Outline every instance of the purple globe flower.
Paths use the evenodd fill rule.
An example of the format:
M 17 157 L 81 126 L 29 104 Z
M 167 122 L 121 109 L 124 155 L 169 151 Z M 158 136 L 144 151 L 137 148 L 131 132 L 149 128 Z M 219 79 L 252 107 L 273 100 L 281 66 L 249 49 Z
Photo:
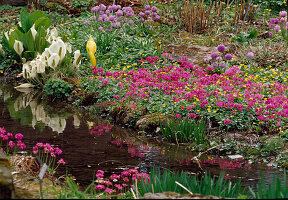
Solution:
M 151 22 L 153 22 L 153 18 L 152 17 L 148 17 L 148 20 Z
M 280 26 L 278 25 L 277 24 L 274 28 L 274 29 L 276 32 L 280 32 Z
M 118 10 L 116 13 L 117 16 L 119 17 L 123 15 L 123 11 L 122 10 Z
M 222 61 L 219 65 L 220 68 L 225 68 L 226 66 L 227 65 L 223 62 Z
M 218 56 L 219 55 L 215 52 L 213 52 L 212 54 L 211 52 L 211 57 L 212 59 L 216 59 Z
M 107 10 L 112 11 L 113 11 L 113 7 L 112 6 L 108 6 Z
M 89 24 L 89 20 L 84 20 L 83 24 L 86 26 Z
M 96 16 L 94 15 L 90 17 L 91 20 L 95 20 L 96 18 Z
M 111 15 L 110 15 L 108 19 L 108 20 L 112 22 L 113 21 L 115 20 L 115 16 Z
M 205 59 L 204 57 L 204 61 L 207 63 L 209 63 L 210 59 L 206 57 Z
M 269 32 L 269 37 L 272 37 L 273 36 L 273 32 Z
M 117 10 L 117 5 L 112 5 L 112 10 L 115 11 Z
M 145 5 L 145 10 L 150 10 L 151 6 L 150 8 L 150 5 Z
M 108 16 L 111 12 L 111 11 L 107 9 L 105 12 Z
M 132 25 L 135 23 L 133 22 L 135 21 L 131 20 L 128 22 Z
M 100 8 L 103 12 L 104 11 L 106 10 L 106 6 L 104 4 L 100 4 Z
M 233 56 L 230 54 L 226 54 L 225 57 L 226 60 L 231 60 Z
M 121 9 L 121 5 L 117 5 L 117 9 Z
M 155 15 L 157 16 L 154 16 L 155 20 L 158 20 L 156 21 L 160 20 L 160 16 L 159 15 Z
M 101 15 L 105 14 L 105 11 L 100 10 L 99 13 Z
M 100 26 L 98 29 L 101 33 L 102 32 L 104 31 L 103 27 Z
M 153 12 L 157 12 L 157 7 L 153 6 L 151 8 L 152 13 Z
M 218 67 L 218 63 L 217 62 L 213 62 L 215 63 L 212 63 L 212 65 L 214 68 Z
M 218 45 L 217 50 L 220 52 L 224 52 L 226 47 L 223 45 Z
M 254 56 L 254 53 L 252 52 L 248 52 L 247 57 L 249 57 L 251 60 Z
M 144 17 L 145 15 L 145 13 L 141 12 L 140 11 L 139 16 Z
M 120 27 L 121 25 L 121 23 L 120 22 L 116 22 L 116 27 Z
M 217 57 L 216 59 L 218 62 L 223 60 L 222 57 L 218 56 L 220 57 Z
M 275 25 L 276 24 L 270 24 L 269 27 L 270 29 L 274 29 Z
M 140 22 L 144 22 L 145 20 L 143 17 L 139 19 Z
M 282 11 L 279 13 L 280 17 L 286 17 L 287 16 L 287 12 L 286 11 Z
M 95 13 L 98 12 L 99 8 L 99 6 L 96 6 L 92 8 L 91 11 L 91 12 Z
M 150 15 L 151 14 L 149 10 L 146 10 L 145 13 L 145 15 Z

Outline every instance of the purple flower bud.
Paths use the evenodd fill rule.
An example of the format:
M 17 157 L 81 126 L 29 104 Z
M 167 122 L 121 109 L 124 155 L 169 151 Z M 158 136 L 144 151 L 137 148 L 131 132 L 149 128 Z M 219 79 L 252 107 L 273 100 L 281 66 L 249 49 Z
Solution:
M 226 54 L 225 57 L 226 60 L 231 60 L 233 56 L 230 54 Z
M 100 4 L 100 8 L 103 12 L 104 11 L 106 10 L 106 6 L 104 4 Z
M 286 11 L 282 11 L 279 13 L 280 17 L 286 17 L 287 16 L 287 12 Z
M 111 12 L 111 11 L 107 9 L 105 12 L 108 16 Z
M 272 37 L 273 36 L 273 32 L 269 32 L 269 37 Z
M 225 50 L 225 46 L 223 45 L 218 45 L 217 50 L 220 52 L 224 52 Z
M 112 5 L 112 10 L 115 11 L 117 10 L 117 5 Z
M 158 21 L 159 19 L 160 21 L 160 16 L 158 15 L 154 16 L 156 18 L 154 19 Z
M 108 20 L 112 22 L 113 21 L 115 20 L 115 16 L 111 15 L 110 15 L 108 19 Z
M 122 10 L 118 10 L 116 13 L 117 16 L 122 16 L 123 15 L 123 11 Z
M 145 13 L 145 15 L 150 15 L 150 11 L 148 10 L 146 10 Z
M 274 29 L 275 25 L 276 24 L 270 24 L 269 27 L 270 29 Z
M 143 17 L 139 19 L 140 22 L 144 22 L 145 21 Z
M 215 52 L 213 52 L 212 54 L 211 52 L 211 57 L 212 59 L 216 59 L 218 56 L 219 55 Z
M 218 67 L 218 63 L 216 62 L 215 62 L 211 65 L 215 68 Z
M 276 32 L 280 32 L 280 26 L 278 25 L 277 24 L 274 28 L 274 29 Z
M 89 24 L 89 20 L 84 20 L 83 24 L 86 26 Z
M 102 32 L 104 31 L 103 27 L 100 26 L 98 29 L 101 33 Z
M 139 16 L 144 17 L 145 15 L 142 11 L 141 13 L 140 11 Z
M 108 6 L 107 10 L 112 11 L 113 11 L 113 7 L 112 6 Z
M 121 9 L 121 5 L 117 5 L 117 9 Z
M 91 20 L 95 20 L 96 19 L 96 15 L 95 17 L 94 15 L 90 17 Z
M 207 63 L 209 63 L 210 59 L 206 57 L 205 59 L 204 57 L 204 61 Z
M 225 68 L 226 66 L 227 65 L 223 62 L 222 61 L 219 65 L 220 68 Z
M 150 10 L 150 5 L 145 5 L 145 10 Z
M 152 17 L 148 17 L 148 20 L 151 22 L 153 22 L 153 18 Z
M 157 12 L 157 7 L 153 6 L 151 8 L 152 13 L 153 12 Z
M 121 23 L 120 22 L 116 22 L 116 27 L 120 27 L 121 25 Z
M 95 13 L 98 12 L 99 8 L 99 6 L 96 6 L 92 8 L 91 11 L 91 12 Z
M 217 57 L 216 60 L 218 61 L 222 61 L 223 60 L 222 57 Z
M 247 57 L 251 58 L 251 60 L 254 56 L 254 53 L 252 52 L 248 52 Z
M 101 15 L 105 14 L 105 12 L 101 10 L 100 10 L 99 14 Z
M 128 22 L 132 25 L 135 23 L 133 22 L 135 21 L 131 20 Z

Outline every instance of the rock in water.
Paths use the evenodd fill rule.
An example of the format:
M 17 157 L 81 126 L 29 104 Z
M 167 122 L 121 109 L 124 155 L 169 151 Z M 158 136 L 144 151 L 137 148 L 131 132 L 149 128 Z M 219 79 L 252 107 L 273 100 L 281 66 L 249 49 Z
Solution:
M 12 175 L 10 169 L 10 167 L 11 169 L 9 160 L 7 157 L 4 153 L 0 151 L 0 199 L 10 199 L 14 198 L 14 191 L 13 180 Z

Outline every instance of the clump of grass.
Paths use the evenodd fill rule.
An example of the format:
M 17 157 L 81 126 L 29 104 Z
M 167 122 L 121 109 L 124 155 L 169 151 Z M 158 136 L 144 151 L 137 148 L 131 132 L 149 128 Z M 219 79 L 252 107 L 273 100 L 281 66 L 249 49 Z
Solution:
M 142 182 L 138 182 L 138 190 L 139 194 L 143 196 L 146 193 L 151 192 L 156 193 L 160 193 L 168 191 L 176 192 L 181 194 L 185 194 L 188 192 L 174 182 L 176 181 L 186 187 L 190 192 L 205 195 L 211 195 L 224 197 L 231 198 L 236 198 L 242 196 L 246 193 L 246 189 L 242 189 L 242 184 L 240 180 L 238 182 L 234 183 L 224 178 L 224 174 L 221 174 L 219 178 L 211 177 L 210 173 L 206 174 L 199 179 L 196 175 L 192 176 L 182 171 L 181 173 L 177 172 L 172 174 L 169 170 L 165 170 L 162 174 L 159 169 L 152 169 L 150 176 L 150 184 L 146 184 Z
M 251 189 L 251 187 L 249 187 L 249 189 L 251 193 L 253 198 L 258 199 L 287 199 L 288 197 L 288 187 L 286 175 L 286 170 L 284 170 L 284 174 L 283 181 L 281 179 L 277 173 L 277 175 L 273 174 L 273 180 L 271 184 L 266 185 L 263 175 L 261 176 L 261 180 L 257 185 L 257 190 L 256 192 Z
M 164 127 L 160 122 L 161 131 L 164 137 L 181 142 L 192 142 L 198 145 L 207 143 L 206 128 L 206 124 L 205 120 L 202 120 L 198 121 L 187 118 L 185 119 L 170 119 L 166 120 L 166 124 Z

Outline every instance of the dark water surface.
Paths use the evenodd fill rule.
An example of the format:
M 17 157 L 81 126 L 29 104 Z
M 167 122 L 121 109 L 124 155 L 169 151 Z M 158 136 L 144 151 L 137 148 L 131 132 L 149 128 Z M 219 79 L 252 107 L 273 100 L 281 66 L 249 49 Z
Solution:
M 26 151 L 31 155 L 33 146 L 38 142 L 47 143 L 57 146 L 63 150 L 62 158 L 66 161 L 66 167 L 59 168 L 58 175 L 64 175 L 67 171 L 74 176 L 78 183 L 82 185 L 86 185 L 90 184 L 96 170 L 101 169 L 108 173 L 119 172 L 125 167 L 133 168 L 136 167 L 143 172 L 148 172 L 151 167 L 156 166 L 178 170 L 182 169 L 191 173 L 196 174 L 203 173 L 196 163 L 190 159 L 197 154 L 192 152 L 188 152 L 185 148 L 163 143 L 152 138 L 142 137 L 133 130 L 119 126 L 97 116 L 89 116 L 84 110 L 73 108 L 72 106 L 61 103 L 44 103 L 42 99 L 42 94 L 34 90 L 17 91 L 11 86 L 0 82 L 0 127 L 5 127 L 8 132 L 17 133 L 21 133 L 25 136 L 23 140 L 27 146 Z M 260 174 L 262 172 L 267 181 L 272 181 L 274 170 L 269 168 L 257 165 L 250 165 L 247 161 L 241 160 L 234 160 L 215 158 L 209 158 L 205 155 L 200 163 L 204 171 L 210 171 L 212 175 L 219 175 L 219 173 L 224 171 L 227 177 L 233 179 L 242 178 L 245 185 L 255 185 L 259 180 Z

